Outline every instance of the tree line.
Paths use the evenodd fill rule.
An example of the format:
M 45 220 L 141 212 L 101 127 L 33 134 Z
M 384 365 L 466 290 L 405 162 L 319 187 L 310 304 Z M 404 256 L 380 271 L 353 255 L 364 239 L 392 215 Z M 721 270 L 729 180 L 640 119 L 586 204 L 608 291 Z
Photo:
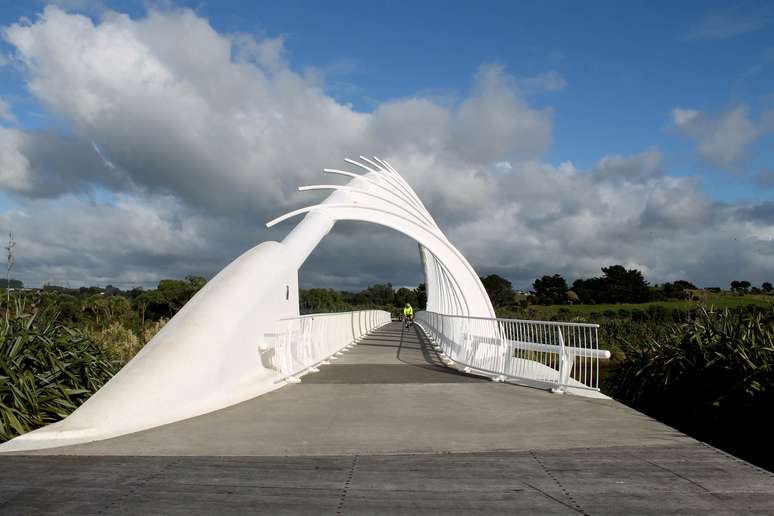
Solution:
M 511 282 L 501 276 L 494 274 L 481 278 L 494 306 L 499 307 L 512 307 L 518 305 L 539 304 L 543 305 L 586 304 L 644 303 L 654 301 L 691 299 L 698 287 L 685 279 L 651 286 L 645 279 L 641 271 L 634 269 L 628 269 L 621 264 L 601 268 L 602 276 L 576 279 L 571 286 L 561 274 L 544 275 L 533 282 L 529 297 L 518 297 L 514 291 Z M 774 290 L 770 282 L 763 282 L 760 287 L 752 286 L 749 281 L 735 281 L 731 281 L 730 290 L 739 293 L 758 293 L 773 294 Z M 720 288 L 707 288 L 708 291 L 721 292 Z
M 148 323 L 169 319 L 206 284 L 206 279 L 199 276 L 189 276 L 183 279 L 164 279 L 159 282 L 157 288 L 145 290 L 141 288 L 125 290 L 109 285 L 102 287 L 96 286 L 73 288 L 56 285 L 46 285 L 39 289 L 32 289 L 18 293 L 31 301 L 31 308 L 40 309 L 55 305 L 59 320 L 66 323 L 98 323 L 110 319 L 120 319 L 127 328 L 134 327 L 142 328 Z M 407 303 L 418 309 L 425 309 L 427 298 L 425 284 L 420 284 L 415 288 L 400 287 L 396 289 L 389 283 L 375 284 L 360 291 L 353 292 L 322 288 L 299 289 L 299 306 L 301 313 L 333 312 L 377 308 L 395 312 Z M 13 289 L 23 289 L 22 281 L 11 279 L 7 284 Z M 6 288 L 6 282 L 3 278 L 0 288 Z
M 332 289 L 319 288 L 305 289 L 299 289 L 299 306 L 301 313 L 316 313 L 346 311 L 362 309 L 383 309 L 395 313 L 408 302 L 416 309 L 420 310 L 426 307 L 427 297 L 425 283 L 420 284 L 415 288 L 400 287 L 396 289 L 389 283 L 372 285 L 359 292 L 339 291 Z

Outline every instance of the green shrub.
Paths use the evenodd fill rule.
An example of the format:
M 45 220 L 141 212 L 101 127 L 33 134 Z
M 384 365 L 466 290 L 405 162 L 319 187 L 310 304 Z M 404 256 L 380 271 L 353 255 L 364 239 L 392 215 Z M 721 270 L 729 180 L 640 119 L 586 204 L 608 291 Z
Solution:
M 606 385 L 613 396 L 698 438 L 710 442 L 763 465 L 774 466 L 774 450 L 768 445 L 770 434 L 768 419 L 774 402 L 774 310 L 751 312 L 745 309 L 715 313 L 701 308 L 694 319 L 678 325 L 665 325 L 661 335 L 644 333 L 627 335 L 607 327 L 607 338 L 614 340 L 626 356 L 614 370 Z
M 58 322 L 55 316 L 39 320 L 34 314 L 26 312 L 20 302 L 6 324 L 4 317 L 0 323 L 0 442 L 39 427 L 62 419 L 75 409 L 112 377 L 117 369 L 117 364 L 111 361 L 107 353 L 88 339 L 82 331 L 69 328 Z
M 105 328 L 97 330 L 87 330 L 86 334 L 91 341 L 95 343 L 109 356 L 122 365 L 128 362 L 144 345 L 137 336 L 130 330 L 124 327 L 122 323 L 118 321 L 113 321 Z

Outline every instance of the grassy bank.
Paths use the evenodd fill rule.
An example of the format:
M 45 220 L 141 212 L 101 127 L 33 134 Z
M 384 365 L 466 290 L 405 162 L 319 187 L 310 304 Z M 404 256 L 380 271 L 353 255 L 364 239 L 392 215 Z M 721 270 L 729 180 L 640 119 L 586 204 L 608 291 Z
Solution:
M 496 308 L 498 316 L 503 317 L 526 318 L 544 320 L 568 320 L 580 317 L 603 320 L 610 319 L 630 318 L 634 315 L 651 313 L 656 312 L 670 314 L 677 312 L 687 313 L 707 306 L 712 310 L 738 309 L 752 306 L 762 308 L 769 308 L 774 302 L 774 297 L 766 294 L 740 294 L 728 292 L 721 292 L 717 293 L 702 291 L 694 299 L 657 301 L 642 303 L 586 304 L 541 305 L 529 304 L 525 306 Z

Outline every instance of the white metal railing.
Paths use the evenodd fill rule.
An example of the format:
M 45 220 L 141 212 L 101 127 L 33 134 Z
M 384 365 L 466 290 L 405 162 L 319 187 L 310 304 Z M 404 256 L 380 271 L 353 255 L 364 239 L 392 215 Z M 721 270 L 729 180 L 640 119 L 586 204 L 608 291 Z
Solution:
M 340 352 L 371 331 L 390 322 L 390 313 L 379 310 L 364 310 L 351 312 L 318 314 L 314 314 L 280 320 L 276 322 L 272 330 L 264 335 L 264 344 L 259 350 L 263 367 L 278 372 L 278 381 L 286 380 L 292 382 L 298 381 L 298 377 L 308 372 L 316 371 L 316 366 L 329 360 L 335 360 Z
M 562 392 L 572 388 L 599 390 L 599 359 L 609 359 L 611 352 L 599 349 L 598 336 L 599 325 L 590 324 L 453 316 L 424 311 L 417 314 L 416 320 L 428 336 L 440 350 L 447 363 L 465 371 L 489 375 L 500 381 L 524 381 Z

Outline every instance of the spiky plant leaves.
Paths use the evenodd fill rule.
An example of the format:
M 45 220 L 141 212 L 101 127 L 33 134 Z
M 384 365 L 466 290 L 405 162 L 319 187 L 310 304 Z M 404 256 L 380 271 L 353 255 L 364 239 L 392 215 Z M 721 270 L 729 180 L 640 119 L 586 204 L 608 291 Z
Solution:
M 769 449 L 758 463 L 774 465 L 774 451 L 762 445 L 768 442 L 767 423 L 774 400 L 774 308 L 766 311 L 726 310 L 718 313 L 704 309 L 698 312 L 693 320 L 677 325 L 669 325 L 666 335 L 638 340 L 619 336 L 617 344 L 622 348 L 625 356 L 608 380 L 609 391 L 618 399 L 700 438 L 739 452 L 754 460 L 745 449 L 761 458 L 761 449 Z
M 112 377 L 118 366 L 104 350 L 89 340 L 83 332 L 69 328 L 58 323 L 55 316 L 48 317 L 45 322 L 39 322 L 34 313 L 26 313 L 22 303 L 18 303 L 14 316 L 0 326 L 0 442 L 41 426 L 60 420 L 69 414 Z

